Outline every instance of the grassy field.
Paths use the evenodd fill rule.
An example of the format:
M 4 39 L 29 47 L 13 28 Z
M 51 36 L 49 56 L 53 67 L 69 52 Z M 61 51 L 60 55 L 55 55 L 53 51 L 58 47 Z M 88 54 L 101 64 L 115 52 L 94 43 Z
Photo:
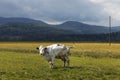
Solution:
M 116 43 L 115 43 L 110 46 L 106 43 L 61 43 L 70 46 L 74 46 L 73 50 L 72 48 L 71 51 L 70 62 L 71 67 L 69 68 L 66 67 L 65 69 L 63 66 L 63 62 L 60 60 L 55 59 L 55 64 L 56 68 L 55 69 L 51 69 L 50 70 L 49 65 L 43 58 L 43 57 L 38 55 L 38 51 L 36 51 L 36 47 L 40 45 L 45 45 L 45 46 L 55 43 L 37 42 L 0 42 L 0 80 L 120 80 L 120 44 Z

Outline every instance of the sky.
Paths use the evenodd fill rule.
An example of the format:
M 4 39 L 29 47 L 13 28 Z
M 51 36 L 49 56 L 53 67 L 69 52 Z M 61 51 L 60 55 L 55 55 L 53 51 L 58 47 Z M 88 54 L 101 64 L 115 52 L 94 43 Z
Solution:
M 41 20 L 46 22 L 50 24 L 58 24 L 67 21 L 77 21 L 86 23 L 94 25 L 99 25 L 108 26 L 108 17 L 111 16 L 112 18 L 112 26 L 120 26 L 120 0 L 0 0 L 0 17 L 21 17 L 30 18 L 38 20 Z

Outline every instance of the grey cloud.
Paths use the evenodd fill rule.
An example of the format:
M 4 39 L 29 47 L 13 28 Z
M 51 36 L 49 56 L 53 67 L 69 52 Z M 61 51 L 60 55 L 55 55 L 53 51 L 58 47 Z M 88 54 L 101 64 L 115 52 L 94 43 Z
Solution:
M 86 21 L 90 20 L 95 21 L 99 20 L 100 15 L 98 11 L 98 10 L 101 11 L 101 8 L 97 7 L 98 6 L 88 1 L 83 0 L 79 1 L 81 0 L 58 0 L 60 1 L 54 0 L 49 0 L 49 2 L 46 2 L 41 6 L 43 10 L 43 14 L 42 12 L 41 16 L 44 15 L 50 19 L 61 21 L 66 20 L 75 20 L 84 21 L 88 20 Z
M 98 3 L 97 4 L 93 2 L 90 0 L 0 0 L 0 16 L 7 17 L 25 17 L 37 19 L 44 20 L 50 22 L 63 22 L 69 20 L 79 21 L 88 22 L 98 23 L 107 19 L 107 17 L 105 17 L 109 14 L 103 11 L 104 10 L 104 6 Z

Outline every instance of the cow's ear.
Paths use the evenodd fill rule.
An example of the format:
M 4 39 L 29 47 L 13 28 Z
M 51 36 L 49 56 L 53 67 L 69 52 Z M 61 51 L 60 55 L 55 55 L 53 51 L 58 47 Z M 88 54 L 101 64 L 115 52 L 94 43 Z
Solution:
M 40 50 L 38 49 L 40 48 L 36 47 L 37 50 Z
M 45 53 L 48 53 L 46 46 L 44 49 Z

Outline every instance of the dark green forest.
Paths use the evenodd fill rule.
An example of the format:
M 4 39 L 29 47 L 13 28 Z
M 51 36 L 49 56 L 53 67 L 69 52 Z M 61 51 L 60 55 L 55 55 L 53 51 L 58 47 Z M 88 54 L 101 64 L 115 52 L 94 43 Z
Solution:
M 104 42 L 108 42 L 109 38 L 109 33 L 97 34 L 78 34 L 70 30 L 66 30 L 54 27 L 43 26 L 39 24 L 33 23 L 8 23 L 6 24 L 1 24 L 0 27 L 0 41 L 90 41 L 94 42 L 95 41 Z M 114 42 L 120 42 L 120 32 L 115 32 L 111 33 L 111 41 Z
M 47 24 L 42 21 L 35 20 L 27 18 L 6 18 L 0 17 L 0 41 L 90 41 L 94 42 L 95 41 L 104 42 L 108 42 L 109 38 L 109 28 L 104 26 L 91 25 L 80 22 L 72 21 L 68 21 L 58 25 L 53 25 Z M 118 26 L 116 27 L 112 27 L 111 30 L 111 41 L 114 42 L 120 42 L 120 27 Z

